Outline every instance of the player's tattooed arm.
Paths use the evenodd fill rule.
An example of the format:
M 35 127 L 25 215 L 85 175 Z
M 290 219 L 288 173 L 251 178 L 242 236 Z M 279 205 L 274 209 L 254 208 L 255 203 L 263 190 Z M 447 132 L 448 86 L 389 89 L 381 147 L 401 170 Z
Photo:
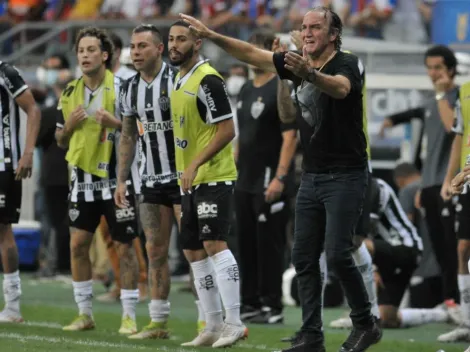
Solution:
M 118 177 L 120 182 L 125 182 L 128 178 L 130 171 L 134 158 L 138 132 L 135 118 L 126 116 L 123 119 L 121 136 L 119 146 L 119 158 Z
M 277 99 L 277 103 L 278 111 L 281 122 L 286 123 L 293 123 L 296 118 L 296 108 L 293 102 L 291 95 L 291 91 L 288 82 L 284 80 L 279 79 L 278 82 Z

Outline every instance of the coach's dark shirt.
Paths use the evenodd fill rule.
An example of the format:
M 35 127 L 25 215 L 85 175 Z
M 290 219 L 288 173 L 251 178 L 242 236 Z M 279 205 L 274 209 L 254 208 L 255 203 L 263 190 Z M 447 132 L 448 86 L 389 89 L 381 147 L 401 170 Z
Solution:
M 281 79 L 290 79 L 298 86 L 297 95 L 302 114 L 299 116 L 297 125 L 299 130 L 304 155 L 303 162 L 303 167 L 306 172 L 313 173 L 323 173 L 348 169 L 361 169 L 367 166 L 366 140 L 363 129 L 362 84 L 360 63 L 357 57 L 351 54 L 339 51 L 322 69 L 321 73 L 329 75 L 342 75 L 349 79 L 351 86 L 351 91 L 345 99 L 336 99 L 319 90 L 314 84 L 304 82 L 302 86 L 298 77 L 285 68 L 284 57 L 286 53 L 275 53 L 273 58 L 274 64 Z
M 278 108 L 278 78 L 275 77 L 260 87 L 255 87 L 252 81 L 248 81 L 242 88 L 238 97 L 237 108 L 237 118 L 239 130 L 238 145 L 239 150 L 238 163 L 238 177 L 236 185 L 237 190 L 258 194 L 265 191 L 276 174 L 283 142 L 282 132 L 295 129 L 295 123 L 283 123 L 280 118 Z M 285 183 L 285 192 L 289 194 L 294 191 L 294 168 L 292 164 Z

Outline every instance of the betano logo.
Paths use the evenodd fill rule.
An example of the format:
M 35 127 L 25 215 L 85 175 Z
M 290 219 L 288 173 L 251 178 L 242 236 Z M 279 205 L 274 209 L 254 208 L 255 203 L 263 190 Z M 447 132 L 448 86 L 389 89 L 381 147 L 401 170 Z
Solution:
M 142 122 L 138 120 L 137 121 L 137 127 L 139 135 L 139 136 L 143 136 L 146 133 L 154 133 L 160 131 L 168 131 L 173 130 L 173 122 L 172 120 L 168 121 L 156 122 Z

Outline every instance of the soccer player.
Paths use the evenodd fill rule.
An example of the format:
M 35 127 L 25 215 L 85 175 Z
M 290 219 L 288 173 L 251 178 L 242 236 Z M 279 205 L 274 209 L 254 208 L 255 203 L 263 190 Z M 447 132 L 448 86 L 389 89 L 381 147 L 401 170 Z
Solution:
M 117 183 L 117 151 L 115 147 L 121 127 L 119 100 L 121 81 L 110 72 L 113 55 L 113 46 L 107 32 L 94 27 L 81 29 L 77 36 L 75 48 L 79 65 L 84 76 L 71 82 L 63 92 L 58 107 L 62 112 L 62 119 L 57 122 L 56 137 L 59 147 L 68 148 L 66 159 L 72 167 L 69 217 L 71 229 L 71 260 L 74 297 L 79 309 L 79 316 L 62 329 L 69 331 L 75 331 L 93 329 L 95 324 L 92 314 L 92 277 L 89 250 L 93 234 L 98 226 L 101 216 L 105 216 L 119 253 L 121 269 L 121 299 L 123 310 L 121 326 L 119 330 L 120 334 L 131 334 L 137 331 L 135 319 L 135 306 L 140 295 L 137 288 L 138 264 L 132 242 L 137 235 L 137 228 L 133 195 L 129 193 L 126 210 L 115 207 L 113 196 Z M 138 179 L 128 178 L 129 190 L 132 194 L 135 187 L 141 187 Z
M 365 245 L 373 258 L 373 262 L 377 268 L 378 282 L 378 302 L 381 319 L 381 325 L 385 328 L 399 328 L 415 326 L 435 322 L 446 322 L 449 318 L 447 310 L 439 306 L 433 309 L 399 309 L 404 294 L 409 285 L 412 276 L 419 264 L 423 249 L 423 242 L 416 229 L 402 207 L 393 189 L 384 180 L 373 178 L 369 186 L 370 190 L 367 201 L 370 205 L 370 213 L 372 225 L 370 233 L 372 236 L 364 240 Z M 345 323 L 342 327 L 348 327 L 353 325 Z M 351 318 L 342 318 L 346 320 Z
M 449 333 L 443 334 L 438 337 L 438 341 L 445 342 L 456 342 L 461 341 L 470 342 L 470 301 L 468 298 L 470 295 L 470 274 L 468 265 L 470 257 L 470 194 L 468 189 L 467 178 L 465 169 L 470 163 L 470 103 L 470 82 L 461 86 L 457 102 L 455 108 L 455 118 L 452 130 L 455 134 L 450 157 L 446 176 L 446 180 L 451 180 L 451 188 L 444 191 L 447 193 L 455 193 L 459 194 L 458 204 L 456 208 L 458 225 L 457 235 L 458 239 L 458 282 L 461 300 L 460 303 L 461 325 Z M 459 169 L 463 171 L 454 178 L 453 178 Z
M 202 346 L 225 347 L 230 346 L 246 336 L 247 330 L 240 320 L 240 277 L 237 263 L 226 242 L 232 220 L 234 183 L 237 177 L 231 142 L 234 137 L 234 126 L 231 107 L 223 79 L 220 74 L 198 55 L 203 41 L 189 30 L 188 25 L 184 21 L 179 21 L 171 26 L 169 36 L 169 56 L 172 64 L 181 67 L 172 92 L 171 105 L 176 148 L 176 164 L 178 172 L 182 173 L 179 181 L 182 193 L 181 231 L 184 253 L 190 263 L 194 276 L 194 282 L 200 302 L 206 315 L 206 327 L 193 341 L 182 344 L 186 346 Z M 225 310 L 225 322 L 223 321 L 221 299 Z
M 177 70 L 163 62 L 162 55 L 164 48 L 159 30 L 154 25 L 140 25 L 133 30 L 131 41 L 131 55 L 134 65 L 139 73 L 128 80 L 120 98 L 124 115 L 122 135 L 119 148 L 119 183 L 115 196 L 117 206 L 126 207 L 126 183 L 134 157 L 138 137 L 142 148 L 140 172 L 142 185 L 139 209 L 141 223 L 146 236 L 146 245 L 149 262 L 149 271 L 151 290 L 151 300 L 149 307 L 151 322 L 139 333 L 129 337 L 133 339 L 162 338 L 169 338 L 167 323 L 170 312 L 170 303 L 168 299 L 170 288 L 170 275 L 168 261 L 168 253 L 171 232 L 175 217 L 179 225 L 180 217 L 181 199 L 175 162 L 175 148 L 170 103 L 170 98 Z
M 290 95 L 290 89 L 287 83 L 278 79 L 274 73 L 253 67 L 254 78 L 245 83 L 238 96 L 237 115 L 239 133 L 237 142 L 238 156 L 237 166 L 239 172 L 235 190 L 236 225 L 240 258 L 241 286 L 241 317 L 244 322 L 264 324 L 283 323 L 282 280 L 285 263 L 286 229 L 289 216 L 289 202 L 295 191 L 295 187 L 293 158 L 297 145 L 295 121 L 296 110 Z M 253 33 L 249 42 L 261 48 L 270 50 L 275 39 L 274 33 L 266 30 L 260 30 Z
M 194 33 L 202 37 L 207 37 L 238 59 L 268 71 L 277 72 L 282 79 L 292 80 L 296 87 L 296 101 L 301 110 L 301 117 L 297 121 L 304 152 L 303 167 L 305 171 L 297 197 L 295 227 L 295 240 L 292 259 L 298 275 L 300 300 L 302 304 L 303 324 L 299 341 L 287 351 L 294 352 L 308 350 L 324 351 L 324 336 L 322 328 L 322 284 L 319 261 L 322 250 L 325 249 L 328 267 L 335 272 L 341 282 L 352 310 L 353 330 L 339 351 L 357 352 L 365 350 L 382 339 L 382 331 L 376 319 L 371 313 L 371 307 L 362 277 L 351 255 L 352 239 L 362 208 L 368 180 L 366 141 L 363 129 L 362 83 L 359 62 L 356 56 L 341 51 L 342 23 L 337 14 L 326 7 L 316 7 L 305 14 L 302 28 L 303 56 L 293 52 L 274 53 L 260 49 L 248 43 L 224 36 L 210 30 L 199 21 L 187 15 L 182 15 L 183 19 L 189 23 Z
M 4 275 L 3 288 L 5 307 L 0 314 L 0 322 L 22 322 L 23 320 L 20 310 L 21 285 L 19 273 L 19 262 L 18 251 L 12 229 L 12 224 L 18 223 L 20 217 L 22 194 L 22 179 L 31 177 L 33 164 L 33 154 L 40 125 L 41 113 L 30 90 L 15 67 L 0 61 L 0 113 L 1 117 L 0 150 L 1 157 L 0 162 L 0 250 Z M 27 127 L 26 142 L 22 157 L 19 141 L 20 116 L 19 107 L 27 114 Z

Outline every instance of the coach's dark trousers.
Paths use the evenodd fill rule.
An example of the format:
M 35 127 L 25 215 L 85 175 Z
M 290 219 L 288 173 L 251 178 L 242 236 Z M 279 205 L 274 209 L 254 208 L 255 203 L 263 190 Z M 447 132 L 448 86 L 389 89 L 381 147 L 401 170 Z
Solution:
M 314 174 L 305 173 L 302 178 L 296 201 L 295 224 L 295 233 L 292 260 L 297 273 L 299 292 L 299 297 L 301 302 L 303 319 L 302 333 L 315 340 L 323 340 L 321 295 L 322 289 L 322 281 L 320 273 L 319 261 L 320 255 L 324 247 L 326 253 L 328 270 L 333 270 L 341 283 L 351 310 L 350 316 L 355 327 L 363 327 L 372 324 L 372 318 L 367 293 L 361 276 L 352 258 L 354 230 L 362 209 L 367 183 L 367 175 L 366 170 L 349 170 L 336 173 Z

